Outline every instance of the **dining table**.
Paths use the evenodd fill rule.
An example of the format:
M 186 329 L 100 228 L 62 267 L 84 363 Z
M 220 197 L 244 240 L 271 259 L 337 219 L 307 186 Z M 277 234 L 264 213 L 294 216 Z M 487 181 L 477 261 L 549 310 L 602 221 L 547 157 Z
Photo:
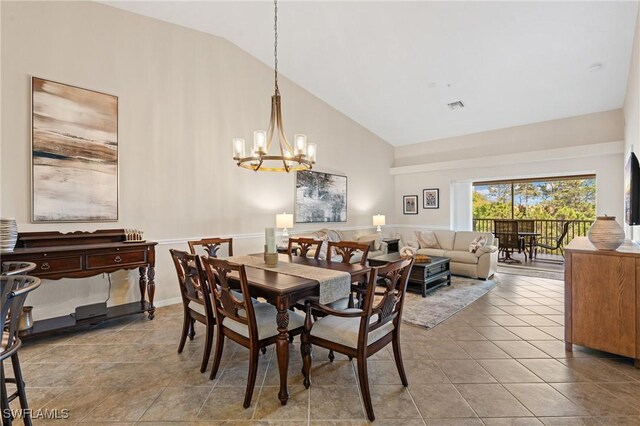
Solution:
M 288 330 L 290 309 L 298 303 L 307 299 L 319 296 L 320 288 L 320 283 L 312 279 L 289 275 L 272 270 L 253 267 L 245 264 L 245 269 L 250 293 L 252 297 L 261 297 L 276 307 L 277 312 L 275 320 L 278 332 L 276 344 L 276 353 L 279 371 L 280 385 L 278 397 L 283 406 L 287 403 L 289 396 L 287 381 L 289 358 L 289 339 Z M 285 254 L 278 254 L 278 262 L 284 262 L 350 273 L 353 282 L 369 273 L 370 267 L 357 264 L 348 264 Z M 255 256 L 262 256 L 262 254 L 255 254 Z

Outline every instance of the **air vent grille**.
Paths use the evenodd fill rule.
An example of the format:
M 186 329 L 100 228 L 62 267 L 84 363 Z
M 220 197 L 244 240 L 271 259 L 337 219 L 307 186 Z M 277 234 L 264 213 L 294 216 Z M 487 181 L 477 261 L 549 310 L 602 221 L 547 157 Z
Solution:
M 455 102 L 449 103 L 448 106 L 451 110 L 455 110 L 464 108 L 465 104 L 461 101 L 457 101 Z

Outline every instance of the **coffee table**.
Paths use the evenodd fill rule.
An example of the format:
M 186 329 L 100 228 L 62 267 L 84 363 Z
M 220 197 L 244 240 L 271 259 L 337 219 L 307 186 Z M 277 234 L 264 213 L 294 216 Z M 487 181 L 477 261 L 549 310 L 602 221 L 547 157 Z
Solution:
M 430 263 L 414 263 L 409 278 L 409 283 L 420 285 L 422 297 L 426 297 L 427 293 L 443 285 L 451 285 L 450 258 L 434 256 L 428 256 L 432 259 Z M 382 266 L 400 259 L 400 255 L 396 253 L 389 254 L 369 259 L 369 266 L 375 267 Z

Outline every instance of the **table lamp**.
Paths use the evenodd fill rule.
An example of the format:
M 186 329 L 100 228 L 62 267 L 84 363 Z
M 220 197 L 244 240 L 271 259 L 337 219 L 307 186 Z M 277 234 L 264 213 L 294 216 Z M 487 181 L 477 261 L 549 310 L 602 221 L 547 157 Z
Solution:
M 276 215 L 276 228 L 283 228 L 282 239 L 282 243 L 285 247 L 288 245 L 289 236 L 287 228 L 293 228 L 293 214 L 281 213 Z
M 381 226 L 384 226 L 385 224 L 385 215 L 381 215 L 379 214 L 373 216 L 373 226 L 377 226 L 376 232 L 382 232 L 382 230 Z

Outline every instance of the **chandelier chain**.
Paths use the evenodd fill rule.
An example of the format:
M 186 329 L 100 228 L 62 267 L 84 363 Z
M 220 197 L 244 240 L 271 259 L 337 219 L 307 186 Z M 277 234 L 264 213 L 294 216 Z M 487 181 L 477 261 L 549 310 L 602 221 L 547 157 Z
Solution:
M 278 9 L 277 0 L 274 0 L 274 60 L 275 82 L 275 94 L 279 96 L 278 75 L 278 18 L 277 13 L 278 15 Z

